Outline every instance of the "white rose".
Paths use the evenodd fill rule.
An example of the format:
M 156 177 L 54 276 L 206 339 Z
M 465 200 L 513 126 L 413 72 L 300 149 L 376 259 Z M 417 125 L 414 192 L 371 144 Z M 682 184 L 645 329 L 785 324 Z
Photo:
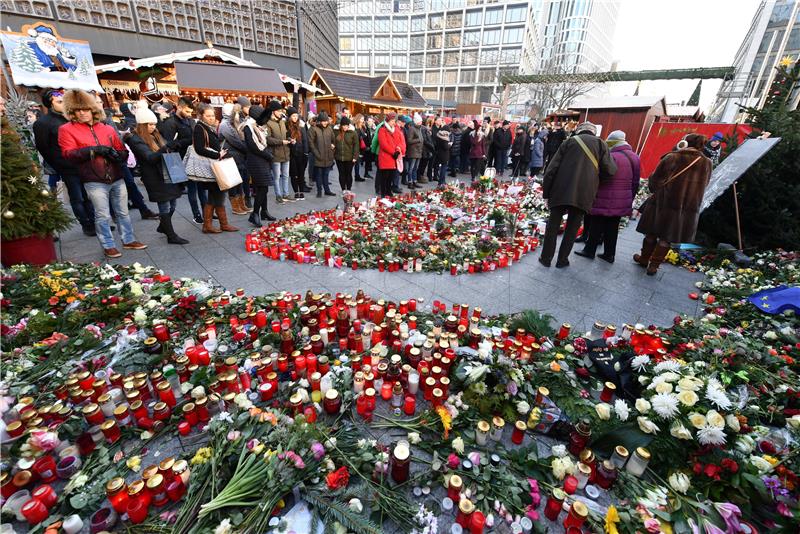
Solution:
M 606 403 L 600 403 L 595 406 L 596 413 L 601 420 L 606 420 L 610 419 L 611 411 L 611 406 Z
M 646 399 L 640 398 L 636 400 L 635 405 L 636 409 L 642 414 L 646 414 L 651 408 L 651 404 Z
M 755 440 L 748 435 L 743 435 L 738 438 L 735 443 L 735 449 L 744 454 L 748 454 L 752 452 L 755 448 Z
M 666 372 L 661 375 L 660 375 L 664 381 L 669 382 L 674 382 L 680 378 L 680 375 L 671 371 Z
M 667 382 L 660 382 L 660 383 L 656 385 L 655 389 L 657 393 L 671 393 L 673 390 L 673 385 Z
M 192 388 L 191 397 L 194 399 L 199 399 L 205 396 L 205 391 L 203 387 L 204 386 L 196 386 L 193 390 Z
M 787 420 L 787 426 L 791 428 L 796 429 L 800 428 L 800 415 L 795 415 L 788 419 Z
M 529 413 L 531 408 L 529 403 L 523 400 L 518 402 L 516 408 L 519 414 L 525 415 Z
M 778 336 L 777 335 L 774 331 L 770 330 L 771 331 L 767 331 L 764 335 L 764 338 L 771 341 L 777 340 Z
M 421 441 L 420 434 L 417 432 L 409 432 L 408 435 L 408 440 L 410 444 L 415 445 L 413 444 L 417 444 Z
M 684 390 L 677 394 L 679 400 L 684 406 L 691 407 L 699 400 L 699 396 L 695 392 L 691 390 Z
M 670 434 L 674 437 L 684 440 L 691 440 L 692 436 L 691 432 L 681 423 L 677 421 L 672 424 L 670 430 Z
M 350 510 L 356 513 L 361 513 L 363 510 L 363 505 L 359 499 L 357 498 L 352 498 L 348 503 L 348 508 L 349 506 Z
M 703 428 L 706 424 L 706 417 L 701 414 L 693 412 L 688 415 L 689 420 L 694 427 L 698 429 Z
M 463 454 L 464 450 L 464 442 L 462 438 L 461 437 L 457 437 L 452 441 L 451 445 L 454 451 L 458 453 L 459 454 Z
M 736 416 L 732 414 L 728 414 L 725 418 L 725 422 L 730 429 L 738 433 L 741 429 L 739 420 Z
M 647 418 L 645 417 L 638 417 L 637 420 L 640 430 L 645 433 L 650 434 L 655 434 L 660 430 L 658 426 Z
M 766 460 L 759 456 L 754 455 L 749 457 L 750 464 L 754 466 L 758 470 L 760 474 L 765 474 L 772 470 L 772 465 Z
M 678 472 L 671 474 L 668 480 L 671 488 L 678 493 L 685 494 L 688 490 L 690 486 L 690 480 L 688 476 L 683 473 Z
M 567 450 L 565 445 L 561 444 L 558 444 L 551 447 L 551 452 L 553 456 L 561 458 L 567 455 Z
M 724 428 L 725 424 L 725 418 L 715 410 L 709 410 L 706 414 L 706 419 L 709 425 L 718 428 Z

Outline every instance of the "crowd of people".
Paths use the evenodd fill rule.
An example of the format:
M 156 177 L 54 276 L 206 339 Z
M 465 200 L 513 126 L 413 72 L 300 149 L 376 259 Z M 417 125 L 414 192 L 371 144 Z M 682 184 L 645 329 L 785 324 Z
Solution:
M 177 234 L 171 221 L 179 198 L 187 196 L 194 220 L 203 233 L 238 232 L 228 217 L 227 203 L 234 215 L 246 215 L 254 228 L 274 219 L 267 207 L 270 187 L 278 204 L 302 201 L 316 188 L 317 197 L 334 196 L 328 175 L 335 164 L 342 194 L 350 192 L 354 183 L 374 178 L 376 195 L 389 197 L 430 184 L 442 188 L 448 178 L 468 173 L 474 181 L 493 166 L 497 178 L 535 178 L 543 172 L 543 189 L 550 211 L 539 261 L 549 268 L 555 254 L 557 236 L 567 216 L 555 267 L 565 267 L 581 226 L 585 247 L 576 254 L 593 259 L 602 244 L 600 258 L 613 264 L 620 218 L 631 215 L 640 177 L 639 158 L 620 130 L 601 140 L 594 124 L 518 124 L 513 130 L 510 121 L 472 120 L 463 125 L 456 119 L 448 123 L 443 117 L 387 113 L 379 120 L 344 109 L 333 118 L 323 111 L 302 117 L 297 109 L 272 99 L 264 107 L 242 97 L 221 106 L 221 121 L 214 107 L 181 96 L 176 102 L 114 102 L 106 109 L 100 96 L 78 90 L 47 90 L 41 97 L 47 112 L 31 117 L 35 144 L 52 188 L 63 181 L 73 213 L 87 236 L 96 236 L 108 259 L 122 256 L 113 233 L 118 226 L 123 249 L 141 250 L 147 246 L 136 239 L 129 212 L 129 203 L 145 219 L 159 219 L 158 229 L 171 245 L 190 242 Z M 709 140 L 700 135 L 687 135 L 679 148 L 664 157 L 649 182 L 654 193 L 643 208 L 638 230 L 646 235 L 641 253 L 634 259 L 654 275 L 672 243 L 688 241 L 694 237 L 700 202 L 713 164 L 719 161 L 721 133 Z M 221 189 L 211 163 L 232 157 L 243 183 Z M 174 183 L 165 163 L 166 154 L 177 154 L 185 166 L 186 181 Z M 139 175 L 150 202 L 157 204 L 157 213 L 149 209 L 133 175 Z

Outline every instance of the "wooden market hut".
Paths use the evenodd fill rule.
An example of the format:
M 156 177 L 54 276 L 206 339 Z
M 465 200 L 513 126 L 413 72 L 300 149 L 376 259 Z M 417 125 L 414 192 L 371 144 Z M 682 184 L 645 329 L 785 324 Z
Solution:
M 659 118 L 667 115 L 666 103 L 664 97 L 652 96 L 626 96 L 622 97 L 605 97 L 589 99 L 575 102 L 568 108 L 579 113 L 578 123 L 589 121 L 603 126 L 601 135 L 604 139 L 611 131 L 620 130 L 625 131 L 627 141 L 636 152 L 640 151 L 651 125 Z
M 309 84 L 320 89 L 322 93 L 315 96 L 316 112 L 324 111 L 332 116 L 348 107 L 352 114 L 381 115 L 389 111 L 404 113 L 424 112 L 429 107 L 420 93 L 408 83 L 394 80 L 389 75 L 372 76 L 319 68 L 314 70 L 309 80 Z

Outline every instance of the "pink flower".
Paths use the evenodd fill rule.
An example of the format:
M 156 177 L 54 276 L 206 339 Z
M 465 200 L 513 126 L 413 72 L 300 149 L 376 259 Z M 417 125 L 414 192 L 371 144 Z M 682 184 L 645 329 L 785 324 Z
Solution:
M 590 394 L 589 393 L 586 389 L 581 389 L 580 394 L 581 397 L 584 398 L 589 398 Z
M 314 442 L 311 446 L 311 450 L 315 459 L 319 461 L 324 457 L 325 453 L 325 449 L 322 444 L 318 442 Z
M 29 443 L 35 448 L 45 451 L 50 451 L 56 448 L 61 442 L 56 433 L 47 431 L 33 431 L 29 439 Z
M 789 518 L 793 517 L 793 515 L 791 511 L 788 507 L 785 502 L 779 502 L 777 506 L 777 511 L 782 515 Z
M 659 521 L 653 517 L 649 519 L 645 520 L 644 524 L 647 531 L 653 534 L 659 534 L 661 530 Z
M 475 451 L 468 453 L 468 458 L 473 465 L 479 465 L 480 463 L 480 459 L 481 457 L 479 452 Z
M 451 453 L 448 457 L 448 467 L 451 469 L 457 469 L 460 463 L 460 459 L 459 458 L 455 453 Z
M 741 516 L 741 511 L 737 506 L 729 502 L 722 503 L 714 503 L 714 506 L 726 522 L 726 530 L 729 532 L 740 532 L 741 529 L 739 519 Z
M 540 517 L 539 513 L 532 507 L 534 506 L 529 506 L 526 510 L 526 516 L 530 518 L 533 521 L 539 521 Z

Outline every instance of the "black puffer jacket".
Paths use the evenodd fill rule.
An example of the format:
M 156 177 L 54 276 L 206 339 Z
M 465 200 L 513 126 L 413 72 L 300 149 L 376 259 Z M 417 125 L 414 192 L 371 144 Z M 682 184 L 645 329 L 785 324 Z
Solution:
M 461 148 L 462 136 L 463 131 L 458 123 L 456 123 L 451 126 L 451 137 L 452 145 L 449 152 L 453 155 L 460 155 Z
M 68 119 L 61 114 L 52 110 L 37 119 L 33 126 L 36 148 L 42 156 L 45 162 L 49 165 L 60 175 L 78 175 L 78 168 L 64 157 L 60 148 L 58 140 L 58 131 L 59 127 L 69 122 Z
M 253 121 L 249 121 L 243 128 L 245 143 L 248 149 L 247 156 L 247 169 L 250 175 L 252 185 L 258 187 L 269 186 L 274 184 L 274 180 L 271 167 L 272 166 L 273 156 L 271 151 L 267 145 L 267 133 Z M 259 148 L 259 143 L 263 148 Z

